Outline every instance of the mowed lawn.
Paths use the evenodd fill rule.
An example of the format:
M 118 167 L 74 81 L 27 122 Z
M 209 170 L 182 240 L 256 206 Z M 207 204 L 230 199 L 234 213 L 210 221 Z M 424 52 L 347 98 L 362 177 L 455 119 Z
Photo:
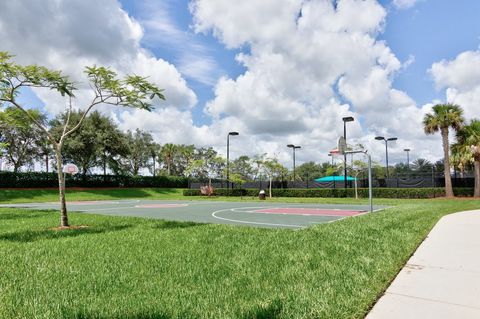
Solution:
M 67 189 L 66 194 L 67 200 L 72 200 L 76 201 L 83 200 L 118 200 L 131 198 L 156 199 L 169 199 L 173 200 L 180 199 L 186 199 L 183 195 L 183 189 L 169 188 L 114 188 L 110 189 L 86 189 L 82 190 L 72 189 Z M 37 202 L 51 202 L 59 200 L 58 189 L 0 189 L 0 203 L 14 203 Z
M 58 213 L 5 208 L 0 208 L 0 318 L 299 318 L 362 318 L 381 294 L 437 221 L 444 215 L 456 211 L 480 208 L 479 200 L 406 200 L 394 202 L 398 205 L 385 211 L 316 226 L 298 231 L 160 221 L 137 218 L 112 217 L 70 213 L 71 224 L 90 226 L 79 230 L 57 231 L 50 229 L 58 225 Z

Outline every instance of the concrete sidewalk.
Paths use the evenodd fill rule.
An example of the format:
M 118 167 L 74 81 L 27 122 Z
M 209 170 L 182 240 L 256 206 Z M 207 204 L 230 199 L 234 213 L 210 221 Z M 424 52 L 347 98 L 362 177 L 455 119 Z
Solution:
M 457 213 L 443 217 L 434 228 L 393 282 L 368 315 L 366 319 L 386 319 L 407 318 L 411 319 L 420 318 L 425 319 L 460 318 L 464 319 L 473 318 L 480 319 L 480 210 Z

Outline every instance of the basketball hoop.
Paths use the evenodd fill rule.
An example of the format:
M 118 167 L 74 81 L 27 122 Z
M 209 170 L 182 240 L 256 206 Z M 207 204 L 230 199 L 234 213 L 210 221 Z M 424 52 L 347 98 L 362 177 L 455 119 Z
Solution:
M 337 150 L 339 154 L 344 155 L 346 153 L 347 149 L 347 144 L 345 139 L 342 135 L 338 140 L 337 146 Z
M 75 164 L 69 163 L 70 164 L 66 164 L 63 169 L 63 173 L 71 174 L 73 175 L 77 174 L 79 170 L 77 166 Z
M 339 156 L 341 155 L 338 149 L 332 149 L 329 153 L 330 156 L 335 156 L 333 157 L 338 156 Z

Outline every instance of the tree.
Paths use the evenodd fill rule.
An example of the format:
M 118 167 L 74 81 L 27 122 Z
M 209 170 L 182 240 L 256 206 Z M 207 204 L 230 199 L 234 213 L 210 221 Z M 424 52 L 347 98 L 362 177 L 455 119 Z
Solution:
M 426 114 L 423 120 L 424 130 L 426 134 L 433 134 L 440 131 L 442 139 L 442 143 L 444 154 L 443 158 L 444 160 L 444 165 L 445 187 L 446 197 L 454 197 L 454 195 L 451 180 L 449 154 L 449 128 L 452 128 L 457 131 L 462 127 L 464 122 L 463 111 L 460 106 L 453 104 L 438 104 L 433 107 L 433 113 Z
M 354 160 L 352 163 L 352 164 L 349 169 L 351 174 L 352 174 L 355 179 L 355 184 L 354 182 L 355 188 L 355 198 L 358 199 L 358 183 L 357 185 L 358 176 L 368 168 L 368 164 L 360 160 Z
M 230 163 L 230 172 L 231 170 L 230 177 L 231 181 L 235 184 L 235 183 L 232 178 L 233 175 L 237 175 L 239 176 L 234 176 L 234 180 L 236 177 L 238 183 L 239 180 L 246 181 L 252 180 L 254 173 L 254 168 L 253 168 L 251 159 L 247 156 L 246 155 L 242 155 L 234 160 Z
M 460 172 L 460 177 L 463 178 L 466 170 L 471 167 L 472 164 L 474 164 L 474 159 L 470 147 L 461 143 L 459 140 L 463 138 L 457 133 L 457 141 L 459 141 L 451 146 L 451 152 L 450 161 Z
M 74 126 L 70 128 L 70 115 L 74 110 L 74 106 L 76 86 L 67 76 L 62 75 L 60 71 L 53 71 L 41 66 L 33 65 L 22 66 L 11 61 L 11 56 L 6 52 L 0 52 L 0 101 L 9 106 L 15 106 L 30 118 L 32 125 L 39 129 L 45 134 L 52 145 L 55 153 L 59 186 L 59 196 L 61 209 L 60 216 L 60 226 L 69 227 L 65 197 L 65 178 L 63 172 L 62 152 L 65 139 L 80 128 L 85 118 L 94 107 L 101 104 L 105 105 L 131 107 L 138 108 L 150 111 L 152 107 L 149 101 L 155 97 L 164 99 L 162 91 L 143 77 L 132 75 L 128 75 L 120 79 L 115 72 L 105 67 L 86 67 L 85 71 L 93 98 L 89 102 L 78 109 L 84 110 L 80 121 Z M 55 138 L 46 125 L 30 114 L 17 98 L 25 87 L 49 89 L 55 91 L 68 99 L 67 115 L 60 138 Z
M 190 162 L 184 174 L 189 177 L 192 177 L 202 179 L 208 179 L 210 185 L 211 178 L 216 178 L 220 177 L 222 173 L 225 166 L 225 159 L 216 155 L 215 157 L 206 157 L 194 160 Z
M 74 132 L 65 139 L 63 151 L 63 155 L 64 160 L 71 161 L 79 166 L 84 177 L 90 169 L 98 165 L 102 165 L 104 172 L 106 176 L 106 170 L 107 162 L 118 155 L 124 154 L 125 147 L 125 140 L 122 133 L 114 122 L 108 117 L 103 115 L 97 111 L 94 111 L 84 119 L 82 129 Z M 63 112 L 50 122 L 52 134 L 58 139 L 63 131 L 63 124 L 69 114 Z M 70 114 L 70 128 L 78 124 L 83 115 L 81 111 L 75 111 Z
M 164 145 L 163 146 L 160 153 L 162 158 L 166 165 L 167 169 L 167 175 L 171 175 L 173 163 L 175 156 L 177 152 L 177 148 L 176 144 L 168 143 Z
M 152 146 L 154 143 L 152 135 L 150 133 L 139 130 L 141 129 L 137 129 L 133 132 L 131 131 L 127 131 L 126 136 L 127 154 L 120 159 L 120 163 L 123 169 L 123 171 L 138 176 L 140 169 L 149 167 L 149 160 L 151 157 L 152 150 Z
M 193 160 L 197 158 L 196 155 L 196 149 L 194 145 L 177 145 L 177 150 L 175 158 L 176 166 L 175 164 L 175 169 L 178 176 L 183 175 L 185 175 L 185 172 L 187 168 Z
M 38 151 L 39 151 L 37 158 L 39 160 L 44 160 L 45 162 L 45 170 L 48 174 L 49 170 L 49 167 L 50 159 L 54 152 L 48 140 L 45 135 L 41 134 L 38 141 L 37 142 Z
M 397 175 L 399 174 L 404 174 L 409 173 L 410 169 L 410 167 L 405 163 L 401 162 L 396 164 L 395 163 L 394 169 L 395 167 L 395 173 L 396 171 Z
M 327 163 L 318 164 L 312 161 L 308 162 L 306 162 L 296 167 L 296 175 L 305 181 L 307 180 L 311 180 L 324 176 L 325 172 L 327 168 L 331 164 Z
M 474 176 L 475 178 L 474 197 L 480 197 L 480 120 L 474 119 L 470 123 L 470 124 L 465 126 L 460 130 L 458 131 L 457 136 L 458 143 L 462 146 L 463 151 L 466 153 L 470 153 L 473 159 L 474 163 Z
M 150 154 L 152 158 L 152 166 L 150 170 L 153 176 L 155 177 L 156 175 L 156 165 L 157 159 L 159 156 L 161 149 L 161 145 L 155 142 L 153 142 L 150 146 L 149 151 L 150 149 Z
M 431 162 L 426 159 L 420 158 L 418 158 L 411 163 L 412 170 L 418 173 L 422 173 L 431 172 L 433 166 Z
M 8 162 L 12 164 L 15 172 L 18 172 L 19 168 L 27 164 L 30 164 L 39 155 L 40 151 L 38 146 L 42 135 L 39 129 L 31 127 L 32 122 L 31 118 L 33 118 L 40 123 L 44 123 L 46 117 L 37 110 L 30 109 L 24 112 L 15 107 L 11 106 L 0 113 L 0 140 L 5 146 L 5 153 Z
M 271 199 L 272 195 L 272 183 L 274 178 L 277 178 L 283 174 L 285 176 L 288 171 L 287 167 L 286 169 L 282 164 L 280 164 L 276 158 L 265 158 L 262 162 L 262 169 L 264 173 L 268 176 L 269 180 L 269 196 Z

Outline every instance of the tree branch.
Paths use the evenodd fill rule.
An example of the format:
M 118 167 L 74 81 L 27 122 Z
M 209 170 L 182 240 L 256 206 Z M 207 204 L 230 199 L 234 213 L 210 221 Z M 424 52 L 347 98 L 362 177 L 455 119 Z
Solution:
M 55 145 L 57 144 L 55 140 L 51 134 L 47 129 L 46 127 L 45 127 L 36 119 L 19 104 L 14 100 L 13 99 L 11 100 L 3 100 L 5 101 L 13 104 L 14 105 L 24 113 L 25 113 L 32 122 L 45 133 L 52 143 Z

